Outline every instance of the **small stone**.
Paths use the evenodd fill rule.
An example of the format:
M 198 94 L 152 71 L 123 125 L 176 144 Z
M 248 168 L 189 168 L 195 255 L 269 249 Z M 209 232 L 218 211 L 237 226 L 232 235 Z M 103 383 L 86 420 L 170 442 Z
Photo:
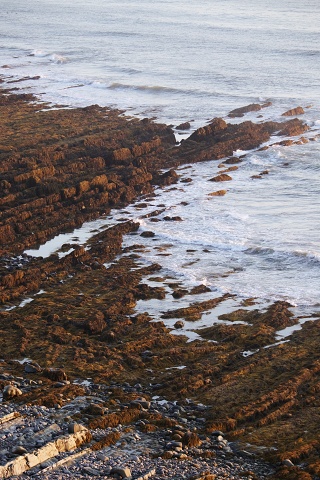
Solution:
M 144 397 L 139 397 L 132 401 L 131 400 L 131 405 L 134 406 L 141 406 L 142 408 L 147 410 L 150 409 L 151 405 L 151 402 L 146 400 Z
M 127 467 L 113 467 L 110 473 L 111 475 L 116 474 L 122 477 L 123 478 L 131 478 L 131 470 Z
M 26 365 L 25 363 L 24 371 L 27 373 L 36 373 L 41 371 L 41 367 L 37 364 L 33 363 L 27 363 Z
M 97 458 L 102 461 L 104 462 L 108 462 L 109 461 L 109 457 L 104 453 L 100 452 L 102 453 L 97 454 Z
M 214 431 L 210 434 L 213 436 L 217 436 L 215 437 L 222 436 L 223 438 L 224 434 L 222 431 L 218 430 Z
M 181 460 L 186 460 L 188 458 L 187 454 L 183 453 L 180 453 L 178 458 Z
M 13 446 L 12 453 L 15 454 L 22 455 L 28 452 L 23 446 L 19 445 L 18 445 L 14 447 Z
M 170 450 L 169 450 L 165 452 L 160 456 L 164 459 L 170 459 L 174 457 L 175 453 L 174 451 Z
M 173 448 L 182 448 L 183 445 L 182 442 L 178 441 L 172 441 L 167 444 L 167 447 L 169 450 Z
M 83 472 L 88 474 L 92 476 L 100 476 L 101 474 L 101 472 L 96 469 L 89 467 L 84 467 L 83 470 Z

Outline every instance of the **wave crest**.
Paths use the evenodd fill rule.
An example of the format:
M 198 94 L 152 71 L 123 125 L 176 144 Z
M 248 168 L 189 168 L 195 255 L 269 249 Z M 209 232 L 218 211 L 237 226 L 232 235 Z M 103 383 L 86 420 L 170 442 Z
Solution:
M 68 61 L 67 57 L 64 56 L 56 53 L 50 53 L 40 50 L 33 50 L 28 56 L 39 58 L 43 58 L 47 59 L 52 62 L 58 64 L 63 64 L 67 62 Z

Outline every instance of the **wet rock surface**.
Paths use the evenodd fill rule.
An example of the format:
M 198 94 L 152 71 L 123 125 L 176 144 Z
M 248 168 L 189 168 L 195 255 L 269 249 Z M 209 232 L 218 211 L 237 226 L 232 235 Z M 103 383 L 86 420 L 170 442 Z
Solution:
M 238 164 L 245 160 L 233 156 L 233 150 L 258 148 L 273 135 L 300 136 L 308 129 L 301 119 L 278 122 L 228 124 L 222 119 L 215 119 L 177 146 L 172 130 L 166 126 L 127 117 L 118 112 L 96 106 L 73 110 L 40 108 L 33 97 L 2 91 L 0 98 L 1 121 L 0 148 L 1 181 L 0 185 L 1 221 L 0 299 L 3 306 L 0 315 L 0 473 L 18 458 L 22 466 L 28 454 L 28 464 L 37 478 L 123 478 L 190 479 L 233 478 L 316 479 L 320 471 L 318 452 L 320 446 L 319 425 L 319 313 L 295 332 L 295 327 L 307 319 L 296 318 L 287 302 L 278 302 L 263 309 L 255 308 L 252 298 L 227 313 L 215 315 L 215 309 L 234 298 L 229 295 L 217 298 L 202 284 L 190 291 L 183 283 L 147 284 L 146 279 L 164 278 L 165 274 L 157 263 L 146 266 L 139 262 L 140 237 L 139 224 L 123 219 L 117 224 L 92 233 L 91 239 L 83 246 L 73 243 L 62 247 L 63 255 L 53 254 L 47 258 L 34 258 L 23 253 L 26 247 L 34 247 L 59 233 L 72 230 L 85 222 L 138 199 L 147 205 L 155 186 L 171 186 L 180 180 L 175 168 L 184 163 L 223 158 L 226 166 Z M 163 301 L 162 313 L 155 320 L 146 312 L 137 314 L 134 308 L 141 299 Z M 56 447 L 68 443 L 67 439 L 84 431 L 83 443 L 62 452 Z M 136 245 L 124 253 L 122 246 L 123 235 L 137 235 Z M 185 301 L 182 308 L 171 308 L 165 305 L 169 297 Z M 212 315 L 214 319 L 205 329 L 196 325 L 203 315 Z M 199 337 L 189 342 L 187 334 L 192 324 Z M 163 204 L 153 210 L 154 218 L 163 213 Z M 48 443 L 54 456 L 44 459 Z M 184 219 L 168 216 L 167 221 L 179 222 Z M 223 196 L 226 190 L 219 190 L 211 196 Z M 154 232 L 145 234 L 152 241 Z M 40 456 L 42 461 L 30 467 Z
M 207 407 L 190 402 L 182 406 L 157 396 L 150 397 L 153 388 L 144 391 L 141 385 L 98 384 L 88 381 L 59 405 L 52 408 L 36 405 L 23 405 L 3 403 L 0 407 L 0 478 L 10 478 L 17 475 L 21 478 L 77 478 L 88 478 L 93 475 L 108 479 L 121 478 L 148 478 L 167 479 L 201 478 L 210 475 L 214 478 L 240 478 L 250 471 L 253 478 L 265 478 L 274 471 L 271 466 L 235 449 L 225 438 L 223 432 L 214 432 L 210 435 L 201 433 L 203 421 L 200 417 Z M 25 383 L 26 379 L 12 376 L 11 380 L 20 383 L 25 392 L 32 388 Z M 89 409 L 95 404 L 105 408 L 104 414 Z M 35 381 L 32 386 L 34 391 L 42 385 Z M 73 419 L 81 419 L 81 423 L 76 423 Z M 151 399 L 146 400 L 141 394 Z

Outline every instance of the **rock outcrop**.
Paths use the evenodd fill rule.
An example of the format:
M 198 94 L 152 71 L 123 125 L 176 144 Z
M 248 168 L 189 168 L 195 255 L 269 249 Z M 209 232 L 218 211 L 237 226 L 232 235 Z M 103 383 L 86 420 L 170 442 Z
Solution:
M 192 448 L 195 459 L 230 451 L 221 431 L 226 431 L 231 440 L 265 446 L 265 456 L 276 463 L 289 458 L 295 465 L 304 460 L 311 475 L 320 471 L 318 456 L 320 441 L 318 430 L 319 388 L 319 315 L 295 332 L 288 342 L 279 340 L 279 331 L 299 323 L 288 304 L 279 301 L 263 311 L 245 308 L 243 304 L 206 328 L 196 329 L 194 340 L 188 343 L 185 335 L 193 322 L 198 320 L 232 297 L 228 295 L 217 298 L 204 284 L 192 289 L 165 276 L 158 263 L 139 264 L 139 252 L 143 248 L 138 223 L 123 219 L 107 229 L 96 231 L 85 245 L 65 244 L 62 248 L 63 255 L 53 254 L 47 258 L 34 258 L 22 253 L 28 247 L 34 247 L 59 233 L 66 232 L 117 207 L 122 207 L 142 196 L 147 206 L 155 186 L 171 186 L 179 181 L 178 166 L 186 163 L 224 158 L 219 180 L 230 180 L 228 173 L 244 159 L 233 156 L 235 151 L 259 148 L 275 134 L 281 143 L 289 141 L 286 137 L 302 135 L 308 127 L 299 119 L 271 122 L 230 124 L 218 118 L 196 131 L 178 145 L 171 129 L 148 120 L 128 119 L 116 112 L 96 106 L 72 110 L 39 110 L 33 96 L 0 94 L 0 250 L 0 301 L 7 306 L 0 313 L 0 385 L 4 410 L 10 404 L 47 407 L 66 418 L 64 407 L 73 399 L 89 394 L 89 401 L 70 418 L 70 436 L 48 447 L 36 445 L 32 453 L 22 453 L 26 445 L 14 445 L 16 460 L 3 451 L 0 478 L 21 474 L 26 466 L 90 439 L 90 434 L 79 427 L 83 422 L 91 431 L 100 430 L 100 436 L 92 447 L 97 451 L 120 440 L 120 425 L 128 424 L 146 434 L 157 434 L 165 428 L 157 454 L 160 459 L 186 461 Z M 153 319 L 148 313 L 137 314 L 135 308 L 140 299 L 162 301 L 162 318 Z M 148 215 L 158 221 L 176 221 L 177 230 L 182 217 L 165 215 L 165 205 L 155 205 Z M 122 239 L 125 234 L 136 236 L 137 242 L 122 254 Z M 168 309 L 165 298 L 184 299 L 183 308 Z M 206 197 L 224 196 L 227 190 L 216 190 Z M 169 399 L 168 405 L 152 400 L 158 396 Z M 152 241 L 156 233 L 147 229 L 143 234 Z M 204 294 L 206 299 L 198 302 L 191 296 Z M 189 178 L 172 188 L 186 187 Z M 93 474 L 90 466 L 86 465 L 85 475 Z M 9 393 L 12 387 L 20 391 L 15 396 Z M 249 298 L 246 305 L 252 305 L 255 300 Z M 187 464 L 195 476 L 194 466 Z M 246 111 L 258 111 L 256 106 Z M 272 450 L 277 439 L 277 450 Z
M 81 445 L 90 441 L 91 439 L 91 434 L 84 426 L 81 431 L 73 434 L 67 435 L 47 444 L 31 453 L 27 453 L 18 457 L 12 461 L 2 466 L 0 464 L 0 479 L 4 479 L 20 475 L 26 471 L 36 466 L 61 453 L 71 451 L 77 448 Z

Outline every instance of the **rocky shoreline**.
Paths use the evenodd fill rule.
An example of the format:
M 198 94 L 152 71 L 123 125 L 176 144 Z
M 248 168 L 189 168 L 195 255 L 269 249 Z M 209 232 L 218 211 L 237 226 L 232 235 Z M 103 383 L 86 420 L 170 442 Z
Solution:
M 144 389 L 141 384 L 95 384 L 89 381 L 83 386 L 78 386 L 78 395 L 72 400 L 64 398 L 64 394 L 60 394 L 60 402 L 53 407 L 20 404 L 3 403 L 0 410 L 1 426 L 0 452 L 1 456 L 0 478 L 9 478 L 10 474 L 21 478 L 33 476 L 37 478 L 82 478 L 99 477 L 108 479 L 121 478 L 148 479 L 187 478 L 191 479 L 236 478 L 265 479 L 274 471 L 272 467 L 233 445 L 228 443 L 222 432 L 216 431 L 208 435 L 197 433 L 203 429 L 205 406 L 192 402 L 184 403 L 167 401 L 154 393 L 153 388 Z M 23 390 L 22 395 L 31 391 L 35 392 L 42 385 L 41 381 L 1 374 L 2 379 L 9 380 Z M 54 388 L 60 390 L 70 384 L 67 380 L 46 385 L 48 389 Z M 77 439 L 77 445 L 73 445 L 69 438 L 78 434 L 87 435 Z M 23 373 L 39 366 L 26 362 Z M 68 438 L 69 445 L 67 450 L 61 440 Z M 60 445 L 63 449 L 57 452 L 53 444 Z M 26 467 L 27 473 L 22 473 Z M 34 457 L 29 460 L 28 455 Z
M 0 99 L 1 123 L 0 144 L 1 192 L 0 243 L 0 296 L 3 307 L 0 313 L 0 386 L 4 396 L 0 409 L 0 479 L 15 475 L 9 464 L 18 460 L 29 468 L 19 478 L 34 475 L 38 478 L 110 478 L 241 479 L 317 479 L 320 473 L 318 419 L 319 356 L 317 350 L 319 331 L 319 313 L 292 335 L 288 343 L 277 342 L 277 331 L 300 322 L 285 302 L 277 302 L 264 311 L 252 308 L 255 299 L 249 299 L 224 318 L 228 323 L 216 324 L 201 330 L 202 340 L 189 343 L 184 335 L 173 335 L 163 321 L 166 317 L 176 319 L 175 329 L 179 329 L 185 320 L 194 321 L 227 299 L 211 297 L 202 284 L 190 291 L 182 284 L 169 284 L 173 298 L 190 297 L 189 306 L 167 312 L 157 321 L 152 321 L 148 313 L 136 314 L 134 305 L 141 299 L 166 299 L 168 294 L 162 286 L 150 286 L 145 280 L 162 278 L 161 265 L 142 266 L 139 262 L 139 224 L 126 220 L 94 233 L 85 246 L 63 245 L 63 255 L 53 254 L 47 258 L 27 256 L 24 251 L 100 216 L 138 200 L 147 204 L 153 197 L 154 187 L 179 183 L 178 166 L 198 161 L 223 159 L 219 176 L 211 180 L 218 183 L 232 180 L 232 171 L 244 160 L 233 156 L 233 151 L 263 148 L 277 136 L 277 142 L 284 145 L 312 140 L 302 119 L 286 117 L 304 114 L 302 109 L 286 112 L 283 122 L 243 122 L 235 125 L 216 118 L 177 145 L 172 127 L 125 116 L 122 112 L 94 106 L 80 109 L 51 108 L 30 96 L 2 89 Z M 57 439 L 85 431 L 84 442 L 67 452 L 58 449 L 69 442 Z M 57 440 L 52 457 L 32 465 L 43 453 L 36 451 Z M 137 235 L 137 243 L 123 256 L 122 235 Z M 230 113 L 232 118 L 269 107 L 254 104 Z M 211 195 L 224 195 L 219 186 Z M 155 220 L 161 211 L 160 206 L 153 213 Z M 257 350 L 255 356 L 242 354 Z M 31 297 L 32 303 L 20 301 Z

